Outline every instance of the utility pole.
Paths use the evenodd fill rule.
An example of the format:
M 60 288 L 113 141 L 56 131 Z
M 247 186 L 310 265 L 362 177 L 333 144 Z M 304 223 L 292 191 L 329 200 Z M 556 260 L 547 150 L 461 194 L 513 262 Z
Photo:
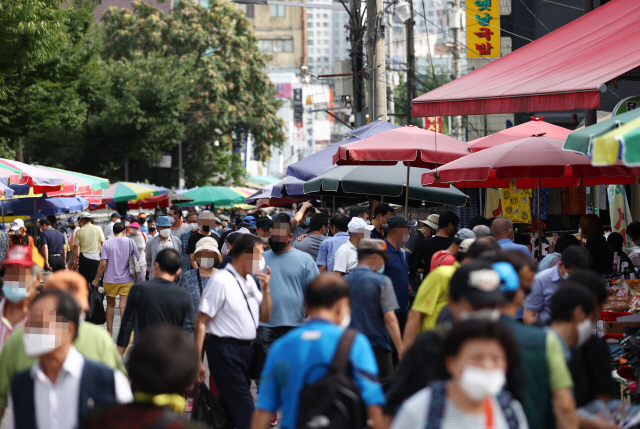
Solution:
M 586 190 L 590 192 L 587 195 L 587 205 L 597 210 L 599 205 L 599 186 L 593 186 Z M 584 111 L 585 117 L 585 127 L 596 124 L 597 122 L 597 109 L 587 109 Z M 583 8 L 584 14 L 588 13 L 594 9 L 594 0 L 583 0 Z M 598 212 L 599 215 L 599 209 Z
M 367 42 L 368 60 L 370 79 L 370 91 L 369 110 L 370 122 L 378 119 L 387 120 L 387 98 L 385 57 L 384 34 L 384 28 L 382 24 L 383 12 L 383 0 L 367 0 Z
M 460 11 L 461 7 L 461 0 L 454 0 L 453 20 L 454 24 L 452 27 L 453 29 L 453 42 L 452 51 L 454 71 L 454 79 L 461 77 L 461 55 L 459 42 L 461 37 L 461 17 L 462 15 Z M 455 116 L 453 122 L 453 137 L 459 140 L 462 138 L 462 116 Z
M 414 36 L 414 27 L 413 0 L 408 0 L 411 16 L 406 22 L 406 44 L 407 50 L 406 54 L 407 62 L 406 85 L 406 92 L 407 96 L 406 105 L 406 125 L 413 125 L 415 121 L 414 122 L 411 115 L 412 109 L 412 101 L 416 96 L 416 66 L 415 59 Z
M 353 92 L 354 96 L 353 105 L 353 110 L 355 127 L 358 128 L 366 124 L 364 109 L 365 102 L 364 99 L 365 90 L 364 77 L 363 29 L 361 13 L 361 0 L 350 0 L 350 8 L 349 39 L 351 43 L 351 52 L 350 50 L 352 73 L 354 74 L 353 79 Z

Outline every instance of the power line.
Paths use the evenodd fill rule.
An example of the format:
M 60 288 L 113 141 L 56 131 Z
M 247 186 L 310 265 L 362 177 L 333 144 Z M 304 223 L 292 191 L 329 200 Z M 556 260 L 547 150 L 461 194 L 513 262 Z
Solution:
M 520 1 L 522 4 L 531 14 L 549 33 L 550 31 L 546 26 L 536 15 L 524 2 L 525 1 L 521 0 Z
M 542 1 L 553 4 L 569 8 L 581 11 L 582 13 L 583 11 L 583 9 L 578 7 L 568 5 L 561 3 L 556 2 L 549 0 L 542 0 Z

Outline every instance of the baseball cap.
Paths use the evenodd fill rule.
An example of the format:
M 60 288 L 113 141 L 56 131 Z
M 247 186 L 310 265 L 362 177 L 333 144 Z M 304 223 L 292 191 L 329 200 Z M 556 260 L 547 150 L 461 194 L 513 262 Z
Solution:
M 360 240 L 358 247 L 358 251 L 363 253 L 370 254 L 380 254 L 383 258 L 388 259 L 386 242 L 384 240 L 365 238 Z
M 88 218 L 92 218 L 92 215 L 88 212 L 84 211 L 86 212 L 82 212 L 79 216 L 79 219 Z
M 256 227 L 262 229 L 268 229 L 272 227 L 274 222 L 270 219 L 266 217 L 261 217 L 256 220 Z
M 360 232 L 362 230 L 366 229 L 367 225 L 367 224 L 363 219 L 358 217 L 353 217 L 348 224 L 348 231 L 354 233 Z
M 122 218 L 122 214 L 121 216 L 118 212 L 113 212 L 110 216 L 110 218 L 116 217 L 118 218 Z
M 76 216 L 70 216 L 68 220 L 68 223 L 77 223 L 77 219 Z
M 248 223 L 254 226 L 255 228 L 256 224 L 256 221 L 254 217 L 252 216 L 247 216 L 243 219 L 243 223 Z
M 37 249 L 32 246 L 18 245 L 10 247 L 7 251 L 6 256 L 4 261 L 4 265 L 18 265 L 25 268 L 37 265 L 41 268 L 44 268 L 44 258 L 39 253 Z
M 11 226 L 11 230 L 13 231 L 17 231 L 18 230 L 22 227 L 24 227 L 24 221 L 21 219 L 15 219 L 12 224 Z
M 454 236 L 454 242 L 457 244 L 461 244 L 463 240 L 470 239 L 475 239 L 476 237 L 475 233 L 469 229 L 465 228 L 461 228 Z
M 217 216 L 219 217 L 218 218 L 223 221 L 227 221 L 228 222 L 230 220 L 228 216 L 221 214 Z
M 417 221 L 411 221 L 407 220 L 404 216 L 399 215 L 395 215 L 390 217 L 387 219 L 387 224 L 390 229 L 402 227 L 413 227 L 417 225 Z
M 139 213 L 138 218 L 142 218 L 145 219 L 147 218 L 147 214 L 145 213 Z
M 462 241 L 459 245 L 458 252 L 464 254 L 468 252 L 470 246 L 474 243 L 476 239 L 474 238 L 467 238 Z
M 473 307 L 478 309 L 488 305 L 504 303 L 505 301 L 504 293 L 516 291 L 520 284 L 518 275 L 511 264 L 504 262 L 492 263 L 488 261 L 475 261 L 468 264 L 461 266 L 454 274 L 450 282 L 450 294 L 456 296 L 461 296 L 467 299 Z
M 435 230 L 439 229 L 438 228 L 438 223 L 439 215 L 435 214 L 432 214 L 428 216 L 426 220 L 420 222 L 430 227 Z
M 156 226 L 163 227 L 171 227 L 171 223 L 169 217 L 167 216 L 159 216 L 156 222 Z

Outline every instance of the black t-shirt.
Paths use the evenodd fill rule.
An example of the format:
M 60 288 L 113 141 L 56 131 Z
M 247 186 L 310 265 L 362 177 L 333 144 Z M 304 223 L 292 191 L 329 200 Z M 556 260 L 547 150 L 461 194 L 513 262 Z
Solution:
M 196 251 L 195 250 L 196 245 L 199 240 L 205 237 L 210 237 L 197 232 L 195 232 L 190 235 L 187 245 L 186 252 L 188 254 L 192 254 Z M 213 234 L 210 236 L 213 237 Z
M 574 384 L 574 394 L 577 406 L 580 407 L 585 405 L 600 395 L 605 395 L 614 398 L 614 387 L 611 375 L 612 370 L 608 347 L 605 341 L 593 335 L 585 344 L 578 348 L 572 348 L 571 360 L 568 364 Z
M 370 238 L 373 239 L 377 239 L 384 240 L 386 235 L 386 232 L 383 228 L 384 235 L 380 234 L 375 228 L 371 231 Z
M 431 260 L 434 254 L 439 251 L 447 249 L 454 239 L 440 236 L 434 236 L 423 240 L 418 246 L 416 253 L 416 268 L 424 267 L 424 276 L 430 272 Z
M 419 244 L 425 239 L 424 234 L 419 230 L 417 230 L 412 232 L 404 248 L 412 252 L 409 256 L 407 260 L 409 267 L 410 281 L 413 281 L 416 273 L 417 265 L 416 251 Z
M 44 230 L 40 235 L 42 245 L 48 245 L 48 255 L 58 254 L 63 255 L 63 247 L 65 243 L 64 235 L 61 232 L 51 228 Z

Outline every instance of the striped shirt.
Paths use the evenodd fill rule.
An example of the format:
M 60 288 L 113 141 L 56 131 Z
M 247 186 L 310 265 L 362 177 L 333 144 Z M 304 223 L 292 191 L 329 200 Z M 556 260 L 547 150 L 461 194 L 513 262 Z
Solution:
M 8 319 L 4 318 L 4 311 L 6 300 L 4 297 L 0 303 L 0 352 L 1 352 L 5 342 L 13 331 L 15 329 L 23 326 L 26 320 L 27 316 L 22 320 L 12 326 Z

